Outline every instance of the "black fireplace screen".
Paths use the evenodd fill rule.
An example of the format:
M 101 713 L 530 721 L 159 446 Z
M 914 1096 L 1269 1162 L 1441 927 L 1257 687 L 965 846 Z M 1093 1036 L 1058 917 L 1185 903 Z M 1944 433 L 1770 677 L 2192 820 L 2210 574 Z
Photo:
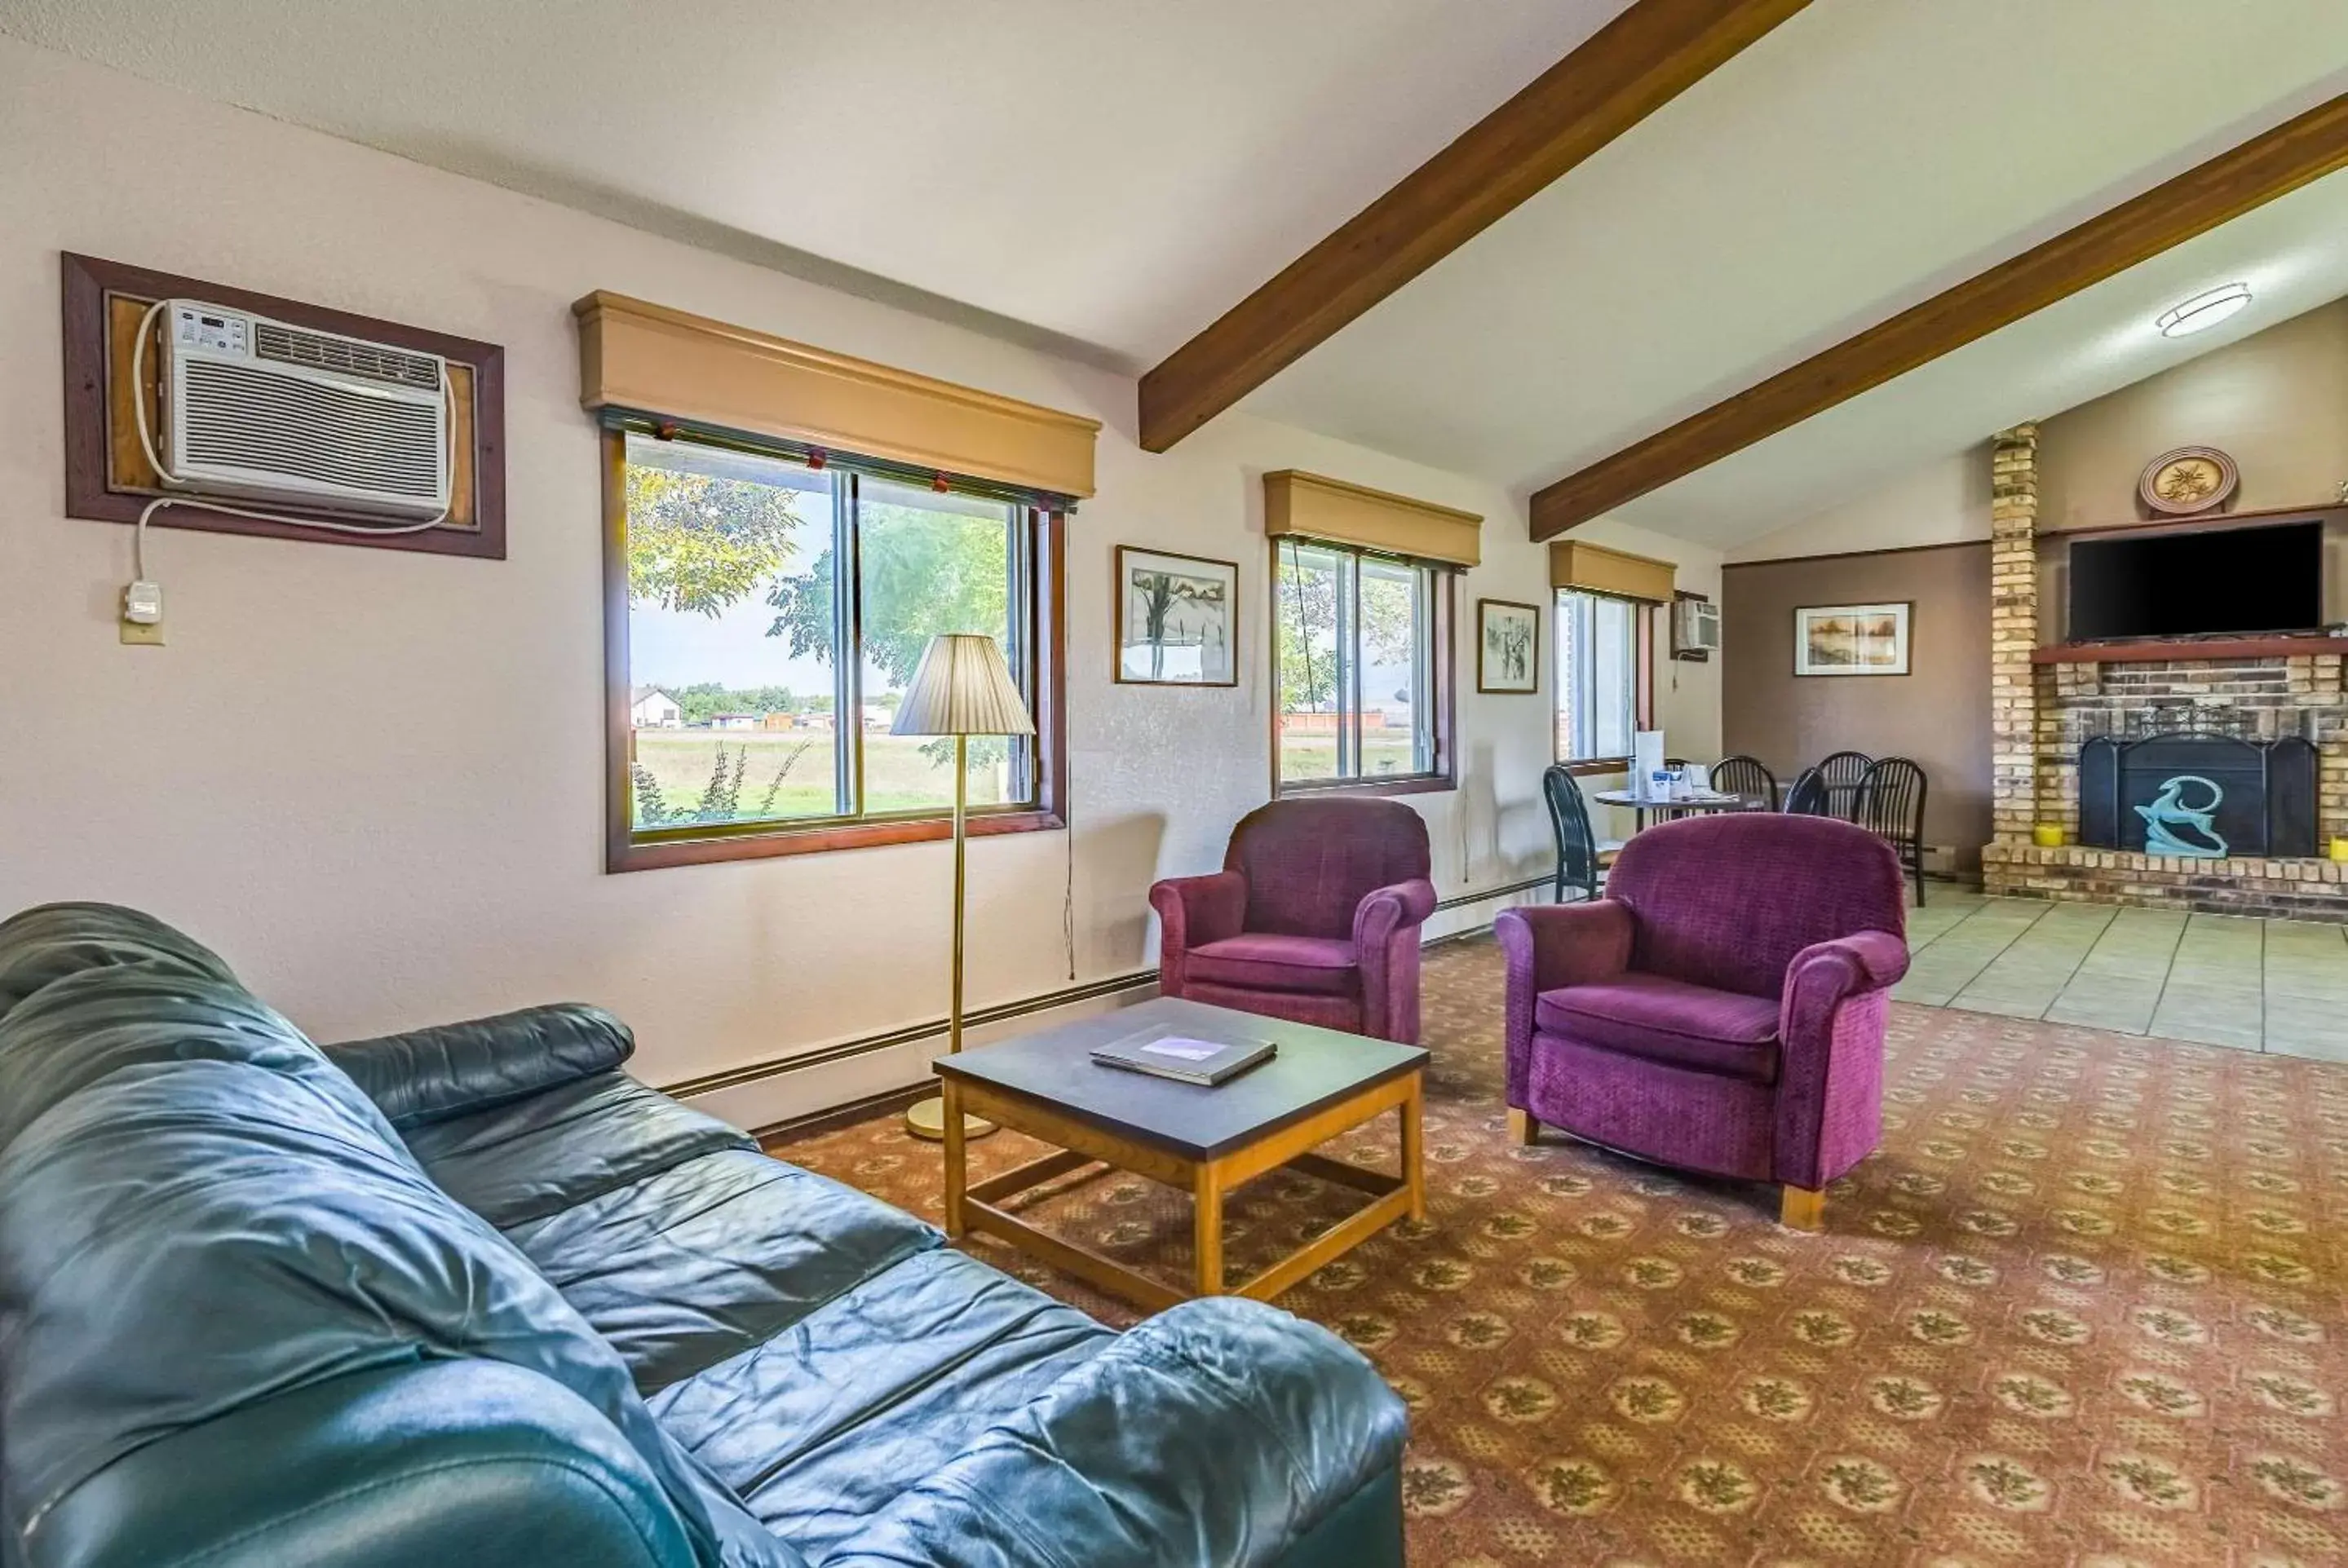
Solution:
M 2207 733 L 2168 733 L 2137 739 L 2097 737 L 2082 745 L 2078 770 L 2080 843 L 2089 846 L 2210 857 L 2230 855 L 2311 856 L 2316 853 L 2318 753 L 2312 743 L 2295 737 L 2262 742 Z

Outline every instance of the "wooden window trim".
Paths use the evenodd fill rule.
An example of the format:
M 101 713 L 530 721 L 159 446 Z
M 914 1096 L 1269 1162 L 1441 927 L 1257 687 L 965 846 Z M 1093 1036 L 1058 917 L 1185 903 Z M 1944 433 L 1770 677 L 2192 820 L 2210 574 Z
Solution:
M 602 433 L 606 726 L 606 871 L 614 873 L 951 839 L 951 811 L 821 822 L 804 826 L 754 825 L 732 827 L 697 837 L 638 841 L 629 810 L 627 764 L 632 732 L 626 542 L 625 435 L 610 429 Z M 1067 792 L 1065 512 L 1034 511 L 1037 531 L 1029 637 L 1035 652 L 1038 799 L 1031 805 L 973 808 L 965 818 L 971 837 L 1066 829 Z
M 1659 606 L 1652 601 L 1588 589 L 1561 586 L 1551 589 L 1551 613 L 1555 616 L 1557 597 L 1567 592 L 1583 593 L 1597 598 L 1612 598 L 1632 605 L 1634 610 L 1634 726 L 1643 731 L 1655 728 L 1656 696 L 1655 620 Z M 1550 723 L 1553 763 L 1565 767 L 1571 776 L 1581 777 L 1628 772 L 1632 760 L 1629 756 L 1570 759 L 1557 756 L 1558 708 L 1565 699 L 1564 682 L 1557 680 Z M 1561 630 L 1557 646 L 1563 648 Z
M 1269 713 L 1271 799 L 1344 795 L 1391 796 L 1457 791 L 1457 785 L 1456 745 L 1456 597 L 1457 571 L 1442 562 L 1411 559 L 1408 564 L 1429 569 L 1435 579 L 1433 598 L 1433 741 L 1437 766 L 1427 773 L 1361 778 L 1288 782 L 1281 775 L 1281 720 L 1279 687 L 1278 554 L 1283 540 L 1296 536 L 1274 536 L 1270 541 L 1271 574 L 1264 597 L 1269 621 L 1262 645 L 1270 651 L 1271 686 Z M 1404 560 L 1340 541 L 1313 539 L 1314 543 L 1359 556 Z

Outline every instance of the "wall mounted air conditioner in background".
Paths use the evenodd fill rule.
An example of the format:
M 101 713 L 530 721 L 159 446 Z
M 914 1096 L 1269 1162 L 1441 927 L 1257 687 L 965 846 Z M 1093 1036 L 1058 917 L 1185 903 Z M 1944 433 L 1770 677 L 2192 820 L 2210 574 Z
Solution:
M 157 456 L 168 489 L 382 517 L 427 519 L 447 516 L 451 497 L 451 401 L 447 364 L 436 355 L 301 327 L 197 301 L 174 299 L 164 305 L 161 441 Z
M 1704 661 L 1721 647 L 1719 606 L 1701 597 L 1684 595 L 1674 600 L 1672 608 L 1671 650 L 1673 658 Z

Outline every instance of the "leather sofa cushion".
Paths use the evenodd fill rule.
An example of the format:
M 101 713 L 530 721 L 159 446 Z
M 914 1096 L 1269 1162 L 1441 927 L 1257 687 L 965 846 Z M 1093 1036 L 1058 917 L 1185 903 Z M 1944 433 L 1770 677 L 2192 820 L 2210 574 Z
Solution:
M 1601 982 L 1557 989 L 1540 994 L 1536 1000 L 1535 1028 L 1626 1055 L 1765 1084 L 1776 1082 L 1778 1065 L 1779 1000 L 1719 989 L 1634 970 Z
M 1266 932 L 1252 932 L 1192 948 L 1184 958 L 1189 978 L 1239 989 L 1328 995 L 1350 994 L 1359 989 L 1358 961 L 1354 944 L 1348 940 Z
M 458 1201 L 501 1229 L 540 1219 L 707 1153 L 757 1147 L 747 1134 L 655 1091 L 617 1070 L 574 1081 L 520 1101 L 409 1129 L 404 1138 L 432 1179 Z
M 753 1348 L 879 1272 L 943 1242 L 941 1233 L 903 1212 L 830 1180 L 750 1151 L 730 1149 L 705 1154 L 507 1231 L 507 1235 L 630 1365 L 639 1390 L 649 1394 Z
M 766 1343 L 656 1394 L 647 1402 L 661 1423 L 772 1530 L 818 1563 L 913 1481 L 940 1469 L 979 1437 L 1113 1342 L 1117 1336 L 1089 1318 L 964 1254 L 940 1249 L 917 1254 L 818 1308 Z M 1136 1406 L 1154 1429 L 1172 1413 Z

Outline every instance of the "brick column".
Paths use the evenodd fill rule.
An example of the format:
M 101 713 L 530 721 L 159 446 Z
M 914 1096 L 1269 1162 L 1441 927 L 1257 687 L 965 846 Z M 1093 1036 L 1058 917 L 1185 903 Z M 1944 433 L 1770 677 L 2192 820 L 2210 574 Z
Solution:
M 2039 743 L 2035 671 L 2029 656 L 2038 642 L 2035 525 L 2037 509 L 2036 425 L 2024 424 L 1997 435 L 1993 446 L 1992 517 L 1992 666 L 1993 825 L 1995 840 L 2002 845 L 2027 845 L 2037 815 L 2036 759 Z

